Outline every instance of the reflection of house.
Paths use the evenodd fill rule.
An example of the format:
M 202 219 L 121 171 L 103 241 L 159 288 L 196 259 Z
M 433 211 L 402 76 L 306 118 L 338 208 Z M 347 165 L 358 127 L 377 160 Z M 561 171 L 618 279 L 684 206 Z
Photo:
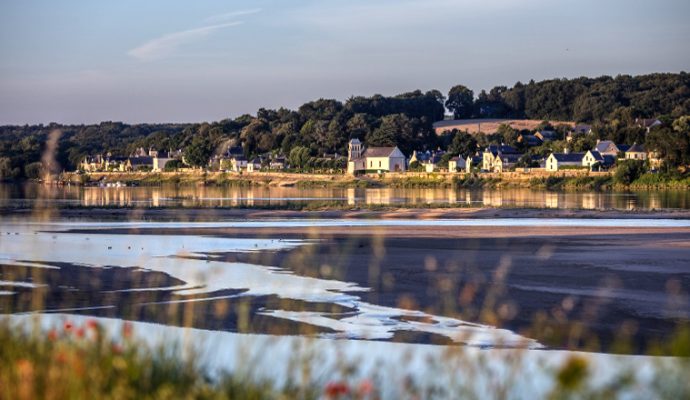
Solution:
M 582 167 L 584 153 L 553 153 L 546 159 L 545 169 L 548 171 L 557 171 L 560 169 L 570 167 Z
M 349 144 L 348 153 L 348 173 L 352 173 L 370 171 L 387 171 L 404 172 L 406 169 L 406 158 L 402 152 L 396 147 L 371 147 L 364 149 L 362 143 L 357 139 L 352 139 Z
M 466 166 L 466 160 L 461 157 L 457 156 L 459 157 L 454 157 L 449 160 L 448 165 L 448 171 L 451 172 L 457 172 L 463 170 L 465 170 Z
M 625 158 L 627 159 L 640 160 L 646 160 L 647 158 L 647 153 L 642 145 L 640 145 L 636 143 L 634 143 L 625 153 Z

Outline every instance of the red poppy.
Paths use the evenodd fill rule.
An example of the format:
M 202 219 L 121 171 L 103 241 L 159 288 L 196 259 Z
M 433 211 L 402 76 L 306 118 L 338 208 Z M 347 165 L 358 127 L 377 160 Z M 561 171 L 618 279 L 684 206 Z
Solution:
M 57 331 L 55 329 L 51 329 L 48 333 L 47 335 L 48 339 L 52 342 L 56 341 L 58 337 Z
M 347 384 L 343 382 L 331 382 L 326 385 L 325 389 L 325 393 L 327 397 L 331 398 L 335 398 L 349 394 L 349 388 Z
M 80 327 L 75 332 L 76 336 L 79 338 L 83 338 L 85 335 L 85 329 Z
M 86 321 L 86 326 L 88 329 L 97 330 L 98 330 L 99 326 L 98 322 L 96 320 L 90 319 Z
M 72 330 L 74 326 L 70 321 L 66 321 L 65 323 L 64 321 L 63 329 L 68 332 Z

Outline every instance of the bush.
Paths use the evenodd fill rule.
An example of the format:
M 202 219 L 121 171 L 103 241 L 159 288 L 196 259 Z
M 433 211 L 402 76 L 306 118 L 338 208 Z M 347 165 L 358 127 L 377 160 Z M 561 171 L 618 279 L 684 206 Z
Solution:
M 26 177 L 30 179 L 39 179 L 43 176 L 44 170 L 43 164 L 40 162 L 34 162 L 25 166 L 24 170 L 25 174 Z
M 614 175 L 614 181 L 618 184 L 629 185 L 640 177 L 646 172 L 645 162 L 640 160 L 625 160 L 619 162 L 616 168 Z

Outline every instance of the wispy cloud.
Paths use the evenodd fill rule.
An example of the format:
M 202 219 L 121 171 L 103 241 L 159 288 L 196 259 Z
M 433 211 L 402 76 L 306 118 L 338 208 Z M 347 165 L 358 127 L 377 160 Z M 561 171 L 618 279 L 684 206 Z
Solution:
M 146 61 L 158 59 L 171 55 L 179 46 L 203 39 L 219 29 L 241 25 L 243 21 L 230 22 L 206 26 L 198 28 L 167 34 L 149 41 L 135 48 L 130 50 L 127 54 L 142 61 Z
M 251 9 L 235 11 L 216 15 L 206 18 L 204 22 L 211 23 L 217 23 L 234 19 L 238 17 L 260 13 L 263 10 L 260 8 L 254 8 L 256 9 Z

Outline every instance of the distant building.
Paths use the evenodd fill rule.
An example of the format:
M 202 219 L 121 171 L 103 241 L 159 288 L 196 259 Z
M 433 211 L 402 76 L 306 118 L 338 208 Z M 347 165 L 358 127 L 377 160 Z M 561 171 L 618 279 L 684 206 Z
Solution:
M 608 140 L 604 140 L 602 141 L 598 140 L 594 150 L 604 155 L 610 155 L 618 158 L 618 153 L 624 152 L 629 149 L 630 146 L 625 145 L 621 144 L 616 144 L 612 141 Z
M 146 156 L 140 156 L 138 157 L 132 157 L 128 158 L 121 168 L 121 170 L 126 171 L 137 171 L 144 170 L 149 171 L 153 170 L 154 164 L 154 157 Z
M 505 145 L 490 145 L 484 150 L 482 158 L 482 170 L 494 172 L 500 172 L 515 164 L 522 154 L 518 152 L 515 148 Z M 500 157 L 500 161 L 496 160 Z
M 255 158 L 248 162 L 247 165 L 247 172 L 251 172 L 260 171 L 262 167 L 262 163 L 260 158 L 256 157 Z
M 357 139 L 352 139 L 348 146 L 348 173 L 353 174 L 359 172 L 371 171 L 404 172 L 406 169 L 406 156 L 396 147 L 370 147 L 365 149 L 362 143 Z
M 544 143 L 543 142 L 543 141 L 539 136 L 530 134 L 520 134 L 517 139 L 519 143 L 525 143 L 523 144 L 529 147 L 534 147 L 539 146 Z
M 648 156 L 646 150 L 645 152 L 644 146 L 634 143 L 625 153 L 625 159 L 642 160 L 646 160 Z
M 588 135 L 593 133 L 592 127 L 590 125 L 582 124 L 578 124 L 573 127 L 570 132 L 569 131 L 566 138 L 567 142 L 571 142 L 572 141 L 574 136 L 577 135 Z
M 558 136 L 556 132 L 555 131 L 547 130 L 543 130 L 541 131 L 536 133 L 534 136 L 541 140 L 542 142 L 551 141 L 557 140 Z
M 463 171 L 466 169 L 467 165 L 466 161 L 463 157 L 459 156 L 450 159 L 448 163 L 448 171 L 450 172 L 454 172 Z
M 635 125 L 642 128 L 646 129 L 647 133 L 649 133 L 652 128 L 663 125 L 663 124 L 660 120 L 652 118 L 653 119 L 639 119 L 639 118 L 635 120 Z
M 569 153 L 553 153 L 546 159 L 545 168 L 548 171 L 557 171 L 565 167 L 582 167 L 584 155 L 583 153 Z
M 595 150 L 591 150 L 586 152 L 582 159 L 582 166 L 587 167 L 591 170 L 603 168 L 607 169 L 608 168 L 615 164 L 615 157 L 610 155 L 603 155 Z

